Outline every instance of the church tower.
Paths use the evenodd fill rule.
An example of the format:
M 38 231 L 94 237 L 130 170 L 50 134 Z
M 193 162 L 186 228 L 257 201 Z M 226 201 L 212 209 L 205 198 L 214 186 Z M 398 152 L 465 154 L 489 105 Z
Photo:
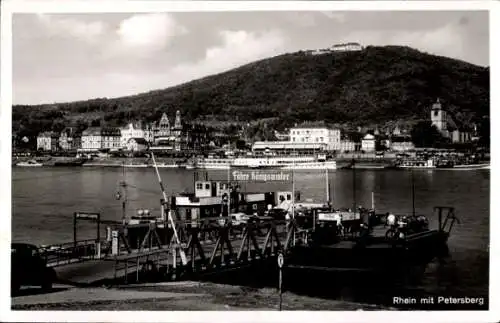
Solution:
M 176 114 L 174 126 L 175 129 L 178 130 L 182 129 L 181 116 L 179 109 L 178 111 L 177 109 Z
M 443 132 L 447 131 L 447 116 L 446 111 L 443 110 L 440 102 L 439 97 L 436 102 L 432 105 L 431 113 L 431 117 L 432 125 L 437 126 L 435 127 L 439 130 L 437 131 Z

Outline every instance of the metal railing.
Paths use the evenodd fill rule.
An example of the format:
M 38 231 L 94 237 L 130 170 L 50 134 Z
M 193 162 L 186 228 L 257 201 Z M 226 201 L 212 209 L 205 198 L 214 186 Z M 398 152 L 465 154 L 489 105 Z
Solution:
M 51 245 L 39 248 L 39 254 L 46 262 L 48 266 L 53 267 L 79 262 L 96 259 L 100 258 L 100 243 L 94 239 L 87 239 L 78 241 Z

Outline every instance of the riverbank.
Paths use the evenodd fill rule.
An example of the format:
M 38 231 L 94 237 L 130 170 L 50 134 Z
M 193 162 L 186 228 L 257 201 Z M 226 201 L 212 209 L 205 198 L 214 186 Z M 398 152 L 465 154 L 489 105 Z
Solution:
M 17 163 L 26 162 L 33 159 L 44 166 L 50 167 L 59 166 L 75 167 L 79 166 L 92 167 L 119 167 L 136 168 L 153 167 L 153 162 L 151 158 L 143 157 L 132 157 L 128 158 L 114 157 L 108 157 L 96 158 L 83 162 L 83 164 L 70 164 L 69 162 L 74 161 L 75 157 L 53 157 L 48 156 L 44 157 L 33 158 L 27 157 L 12 157 L 12 165 L 16 165 Z M 354 168 L 359 169 L 382 169 L 392 167 L 396 160 L 391 157 L 372 157 L 364 156 L 360 158 L 349 159 L 344 157 L 335 159 L 337 163 L 337 169 L 352 168 L 354 159 Z M 193 166 L 184 158 L 159 157 L 155 158 L 158 168 L 192 168 Z M 479 168 L 487 168 L 491 161 L 485 160 L 478 164 Z M 467 164 L 463 168 L 467 170 Z M 475 169 L 473 166 L 469 169 Z
M 153 161 L 149 158 L 144 157 L 122 158 L 119 157 L 115 158 L 111 158 L 95 158 L 91 160 L 86 160 L 82 166 L 112 167 L 120 167 L 124 166 L 128 167 L 149 166 L 153 167 Z M 35 160 L 45 166 L 52 167 L 58 164 L 70 162 L 77 159 L 73 157 L 46 156 L 44 157 L 12 157 L 12 165 L 16 165 L 17 163 L 26 162 L 30 160 Z M 186 159 L 158 157 L 156 159 L 156 163 L 161 166 L 169 165 L 176 166 L 186 161 L 184 160 Z
M 245 311 L 251 310 L 274 311 L 279 310 L 279 294 L 277 290 L 272 288 L 254 288 L 205 282 L 183 282 L 129 285 L 113 288 L 79 288 L 68 286 L 56 286 L 51 294 L 32 294 L 36 291 L 29 290 L 18 296 L 12 298 L 12 310 L 18 310 L 113 310 L 145 311 L 166 310 Z M 282 310 L 318 310 L 341 311 L 372 310 L 391 310 L 391 308 L 376 305 L 355 303 L 341 300 L 334 300 L 298 295 L 286 291 L 282 296 Z

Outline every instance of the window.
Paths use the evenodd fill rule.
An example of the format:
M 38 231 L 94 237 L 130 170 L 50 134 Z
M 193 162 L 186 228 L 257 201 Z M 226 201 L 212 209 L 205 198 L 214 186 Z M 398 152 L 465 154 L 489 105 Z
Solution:
M 203 188 L 203 187 L 202 183 L 197 183 L 196 188 L 197 189 L 199 190 Z
M 434 116 L 438 116 L 438 110 L 434 110 Z
M 205 189 L 208 189 L 206 190 L 210 189 L 210 184 L 208 183 L 205 184 Z

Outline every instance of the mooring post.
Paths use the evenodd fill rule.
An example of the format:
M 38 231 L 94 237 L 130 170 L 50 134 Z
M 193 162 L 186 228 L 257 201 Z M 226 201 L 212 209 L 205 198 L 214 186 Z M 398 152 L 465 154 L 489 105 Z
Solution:
M 140 264 L 139 257 L 137 257 L 136 260 L 136 282 L 139 282 L 139 268 Z
M 74 248 L 76 248 L 77 242 L 77 213 L 75 212 L 73 216 L 73 232 Z
M 101 257 L 101 244 L 99 240 L 96 244 L 96 255 L 97 259 L 100 259 Z
M 280 300 L 279 305 L 279 311 L 283 310 L 282 309 L 282 269 L 284 262 L 284 257 L 282 251 L 280 251 L 278 255 L 277 259 L 279 270 L 279 280 L 278 284 Z

